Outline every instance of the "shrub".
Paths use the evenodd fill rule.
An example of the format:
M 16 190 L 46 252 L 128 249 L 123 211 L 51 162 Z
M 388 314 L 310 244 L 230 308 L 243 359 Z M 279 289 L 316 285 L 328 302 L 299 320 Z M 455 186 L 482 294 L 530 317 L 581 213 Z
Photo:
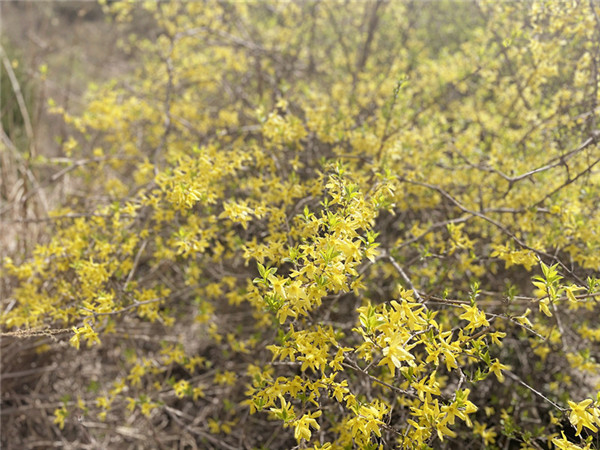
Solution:
M 437 2 L 426 7 L 416 2 L 321 3 L 117 2 L 104 8 L 118 22 L 143 14 L 154 17 L 157 38 L 132 37 L 122 45 L 143 60 L 134 74 L 91 89 L 84 114 L 64 117 L 75 133 L 63 146 L 86 193 L 52 213 L 52 237 L 19 264 L 5 258 L 3 272 L 11 281 L 13 306 L 2 314 L 3 334 L 53 334 L 57 361 L 72 360 L 66 382 L 56 382 L 64 401 L 54 409 L 54 422 L 65 440 L 130 443 L 146 437 L 136 428 L 149 425 L 156 446 L 172 445 L 171 439 L 214 448 L 443 448 L 460 446 L 518 448 L 597 448 L 600 413 L 598 343 L 599 248 L 597 115 L 600 9 L 592 2 Z

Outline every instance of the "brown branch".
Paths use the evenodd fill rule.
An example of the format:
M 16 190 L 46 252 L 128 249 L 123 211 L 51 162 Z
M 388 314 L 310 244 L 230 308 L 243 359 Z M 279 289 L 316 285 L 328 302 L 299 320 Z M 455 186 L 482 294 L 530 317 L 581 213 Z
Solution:
M 541 393 L 527 384 L 519 377 L 515 374 L 510 371 L 506 370 L 505 369 L 504 373 L 514 380 L 516 381 L 544 400 L 551 404 L 554 407 L 562 412 L 569 410 L 560 406 L 549 399 Z
M 418 290 L 415 287 L 410 279 L 402 268 L 397 262 L 393 256 L 388 253 L 387 258 L 391 263 L 392 265 L 401 276 L 411 289 L 420 303 L 424 303 L 424 301 Z
M 385 2 L 382 0 L 377 0 L 373 8 L 372 8 L 368 26 L 367 36 L 364 43 L 360 56 L 359 60 L 357 62 L 357 73 L 363 70 L 365 66 L 370 52 L 370 48 L 378 25 L 379 19 L 378 11 L 381 6 Z
M 419 181 L 406 179 L 405 177 L 399 176 L 398 179 L 399 181 L 427 188 L 436 191 L 453 204 L 463 212 L 480 218 L 499 229 L 508 236 L 522 248 L 529 250 L 540 256 L 547 258 L 552 261 L 556 260 L 559 265 L 568 273 L 581 284 L 586 284 L 583 280 L 563 263 L 554 256 L 544 251 L 533 248 L 527 244 L 501 223 L 487 216 L 480 212 L 471 210 L 463 205 L 456 199 L 446 191 L 439 186 Z M 583 172 L 589 171 L 596 163 L 600 162 L 600 158 L 591 166 Z M 572 182 L 584 173 L 582 173 L 569 182 Z M 537 206 L 539 202 L 532 206 L 533 207 Z
M 342 362 L 341 365 L 347 368 L 351 369 L 364 375 L 376 383 L 386 387 L 394 391 L 413 398 L 415 398 L 418 396 L 415 394 L 410 392 L 392 385 L 372 375 L 366 371 L 362 369 L 357 365 L 353 363 L 352 364 L 344 362 Z
M 564 188 L 568 186 L 576 181 L 583 176 L 589 173 L 593 168 L 596 165 L 600 162 L 600 157 L 591 164 L 585 169 L 572 178 L 569 177 L 565 182 L 546 195 L 539 201 L 532 205 L 532 208 L 537 207 L 541 205 L 549 198 Z

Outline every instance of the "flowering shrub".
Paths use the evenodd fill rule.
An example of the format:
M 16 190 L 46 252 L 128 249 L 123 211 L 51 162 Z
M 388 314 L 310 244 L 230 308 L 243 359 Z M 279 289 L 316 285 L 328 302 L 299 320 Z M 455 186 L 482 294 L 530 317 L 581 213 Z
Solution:
M 599 307 L 600 228 L 597 129 L 600 7 L 593 2 L 437 2 L 426 7 L 417 2 L 378 1 L 348 5 L 342 3 L 117 2 L 105 7 L 108 15 L 123 23 L 141 15 L 153 18 L 155 31 L 123 41 L 123 47 L 141 58 L 135 74 L 90 89 L 86 110 L 75 117 L 54 106 L 74 131 L 62 148 L 87 195 L 52 212 L 52 236 L 22 261 L 4 260 L 3 276 L 10 280 L 13 306 L 1 314 L 4 333 L 52 334 L 62 357 L 98 368 L 67 375 L 76 380 L 54 411 L 55 432 L 71 441 L 104 439 L 113 432 L 125 443 L 141 439 L 134 429 L 149 426 L 156 446 L 173 446 L 170 436 L 203 448 L 516 448 L 600 448 Z

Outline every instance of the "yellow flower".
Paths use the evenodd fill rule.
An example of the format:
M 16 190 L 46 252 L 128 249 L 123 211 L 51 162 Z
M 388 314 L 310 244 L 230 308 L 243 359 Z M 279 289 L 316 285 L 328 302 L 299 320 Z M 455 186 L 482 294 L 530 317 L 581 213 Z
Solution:
M 560 450 L 586 450 L 590 449 L 590 444 L 588 444 L 584 447 L 581 447 L 571 442 L 565 437 L 564 432 L 561 431 L 562 438 L 560 439 L 556 438 L 552 439 L 552 443 Z
M 65 422 L 65 418 L 68 416 L 68 412 L 64 406 L 63 407 L 55 409 L 54 414 L 55 417 L 53 422 L 58 425 L 61 430 L 64 429 Z
M 496 359 L 489 369 L 491 374 L 493 372 L 496 376 L 499 382 L 503 383 L 505 379 L 505 378 L 501 371 L 504 370 L 510 370 L 511 368 L 510 366 L 506 365 L 500 363 L 498 359 Z
M 416 365 L 414 361 L 415 356 L 408 351 L 417 345 L 415 344 L 409 345 L 405 345 L 406 339 L 399 334 L 395 334 L 393 337 L 384 338 L 388 345 L 388 346 L 383 349 L 384 358 L 380 361 L 379 365 L 387 364 L 390 371 L 393 375 L 395 372 L 395 368 L 400 368 L 405 361 L 410 366 L 414 367 Z
M 315 413 L 305 414 L 299 419 L 295 422 L 295 426 L 294 435 L 297 441 L 301 441 L 303 439 L 310 440 L 312 434 L 310 430 L 310 426 L 316 430 L 320 430 L 320 426 L 314 418 L 321 416 L 322 412 L 317 410 Z
M 485 313 L 481 311 L 474 305 L 471 306 L 461 305 L 465 312 L 459 318 L 470 322 L 465 328 L 467 331 L 471 330 L 471 331 L 482 326 L 488 326 L 490 325 L 486 318 Z
M 572 425 L 577 427 L 576 435 L 580 435 L 582 428 L 584 426 L 594 432 L 594 433 L 598 431 L 597 427 L 592 423 L 594 421 L 594 417 L 591 413 L 587 411 L 588 407 L 592 404 L 592 399 L 586 399 L 579 403 L 568 401 L 568 404 L 571 409 L 571 411 L 569 415 L 569 419 Z
M 178 398 L 182 398 L 188 393 L 189 389 L 189 382 L 185 380 L 180 380 L 179 382 L 175 383 L 174 388 L 175 393 Z
M 494 430 L 488 429 L 486 424 L 480 424 L 478 421 L 474 421 L 473 428 L 473 432 L 478 435 L 482 437 L 484 441 L 484 445 L 487 446 L 495 443 L 495 438 L 497 434 Z

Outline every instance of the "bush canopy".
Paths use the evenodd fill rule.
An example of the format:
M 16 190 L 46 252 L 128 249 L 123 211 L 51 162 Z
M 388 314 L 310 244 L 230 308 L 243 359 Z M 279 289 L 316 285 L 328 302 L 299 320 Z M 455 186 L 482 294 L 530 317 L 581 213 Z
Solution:
M 121 41 L 122 50 L 136 58 L 135 70 L 107 83 L 89 86 L 84 111 L 71 115 L 56 103 L 50 106 L 71 128 L 71 137 L 61 142 L 61 168 L 39 156 L 35 164 L 71 176 L 69 196 L 48 217 L 48 238 L 29 253 L 4 258 L 2 272 L 9 290 L 0 319 L 4 338 L 35 344 L 38 356 L 58 364 L 41 389 L 54 403 L 29 419 L 38 434 L 76 446 L 183 448 L 262 449 L 304 448 L 325 449 L 447 448 L 600 449 L 600 308 L 599 111 L 600 4 L 591 1 L 391 1 L 331 2 L 112 2 L 104 6 L 106 16 L 132 31 L 137 20 L 147 25 Z M 10 424 L 10 408 L 37 402 L 18 396 L 16 387 L 4 400 L 3 424 Z M 3 428 L 3 442 L 28 442 L 24 430 Z

